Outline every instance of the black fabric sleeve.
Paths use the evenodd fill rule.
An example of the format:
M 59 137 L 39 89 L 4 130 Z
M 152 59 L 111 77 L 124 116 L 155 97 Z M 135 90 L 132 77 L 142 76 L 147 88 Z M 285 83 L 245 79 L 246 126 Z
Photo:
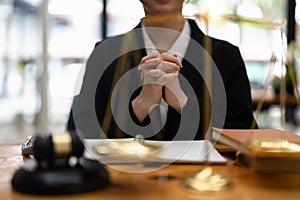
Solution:
M 247 74 L 245 64 L 239 51 L 238 47 L 234 46 L 229 43 L 225 42 L 216 42 L 214 46 L 215 54 L 214 54 L 216 65 L 223 65 L 223 67 L 218 69 L 221 69 L 221 74 L 223 74 L 223 80 L 225 85 L 227 101 L 227 110 L 226 119 L 225 123 L 224 128 L 257 128 L 256 122 L 255 122 L 252 111 L 253 111 L 252 104 L 250 83 Z M 256 126 L 251 127 L 253 123 Z

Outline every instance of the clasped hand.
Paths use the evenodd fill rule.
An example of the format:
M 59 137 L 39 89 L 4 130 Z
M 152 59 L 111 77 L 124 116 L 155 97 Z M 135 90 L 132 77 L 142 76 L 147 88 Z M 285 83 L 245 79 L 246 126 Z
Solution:
M 176 55 L 172 55 L 167 53 L 162 53 L 154 52 L 144 57 L 143 57 L 137 69 L 141 72 L 141 78 L 143 81 L 143 86 L 141 92 L 133 102 L 133 109 L 138 118 L 141 120 L 146 116 L 151 109 L 152 106 L 160 104 L 162 98 L 167 104 L 171 106 L 179 112 L 180 112 L 185 105 L 187 100 L 187 98 L 180 86 L 178 79 L 178 73 L 182 67 L 182 65 L 178 59 Z

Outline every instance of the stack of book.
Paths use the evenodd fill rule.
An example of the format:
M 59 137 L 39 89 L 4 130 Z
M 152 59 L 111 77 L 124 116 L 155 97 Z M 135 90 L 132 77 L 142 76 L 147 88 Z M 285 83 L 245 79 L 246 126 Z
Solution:
M 289 132 L 277 129 L 225 129 L 213 128 L 212 137 L 215 141 L 225 144 L 237 151 L 238 159 L 241 162 L 245 164 L 252 170 L 258 172 L 270 172 L 268 173 L 277 172 L 300 172 L 300 136 Z

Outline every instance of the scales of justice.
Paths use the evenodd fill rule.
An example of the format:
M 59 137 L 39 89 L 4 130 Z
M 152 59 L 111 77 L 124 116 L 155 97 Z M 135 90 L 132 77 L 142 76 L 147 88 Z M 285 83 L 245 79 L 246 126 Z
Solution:
M 275 62 L 281 61 L 281 73 L 286 69 L 284 68 L 288 68 L 291 70 L 286 70 L 286 73 L 294 73 L 294 69 L 291 65 L 291 56 L 287 55 L 292 53 L 287 51 L 284 45 L 283 30 L 286 21 L 266 21 L 262 19 L 255 19 L 237 15 L 224 15 L 216 17 L 212 17 L 208 14 L 200 15 L 197 14 L 191 17 L 204 21 L 206 29 L 206 33 L 209 34 L 209 23 L 214 20 L 219 21 L 231 22 L 239 24 L 245 23 L 265 28 L 274 29 L 278 29 L 280 30 L 283 53 L 279 59 L 273 54 L 269 62 L 269 72 L 265 82 L 256 107 L 255 117 L 258 118 L 262 108 L 267 92 L 271 74 L 274 69 Z M 182 185 L 186 188 L 196 191 L 201 192 L 215 192 L 230 189 L 233 185 L 232 181 L 226 178 L 219 174 L 214 173 L 212 169 L 209 165 L 209 163 L 204 163 L 203 169 L 197 173 L 188 177 L 182 180 Z M 297 145 L 297 150 L 290 145 L 288 148 L 285 144 L 287 142 L 283 140 L 281 141 L 267 141 L 269 145 L 267 150 L 271 152 L 286 152 L 287 148 L 294 152 L 299 152 L 299 145 Z M 281 124 L 284 129 L 285 124 L 284 113 L 285 105 L 286 101 L 285 100 L 287 95 L 286 90 L 285 79 L 283 74 L 281 74 L 280 91 L 281 120 Z M 255 141 L 249 141 L 248 146 L 262 153 L 267 149 L 263 145 L 264 141 L 259 142 Z M 294 93 L 297 105 L 300 105 L 299 98 L 299 93 L 297 89 L 296 80 L 292 74 L 289 74 L 291 78 L 292 85 L 294 89 Z M 208 84 L 211 83 L 209 79 L 210 75 L 208 72 Z M 210 51 L 210 47 L 206 47 L 206 50 Z M 255 126 L 255 122 L 252 123 L 253 127 Z

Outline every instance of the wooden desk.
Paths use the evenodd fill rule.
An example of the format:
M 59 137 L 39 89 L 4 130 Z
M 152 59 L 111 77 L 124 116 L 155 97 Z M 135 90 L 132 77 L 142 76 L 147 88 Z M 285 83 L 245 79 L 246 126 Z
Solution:
M 218 193 L 190 193 L 180 186 L 180 182 L 183 178 L 200 170 L 204 166 L 200 165 L 191 165 L 175 164 L 154 172 L 143 174 L 130 174 L 109 169 L 112 184 L 106 188 L 98 191 L 74 195 L 50 196 L 38 196 L 23 194 L 12 190 L 10 182 L 13 172 L 22 165 L 23 160 L 20 154 L 20 142 L 13 142 L 0 142 L 0 198 L 4 200 L 24 200 L 57 199 L 73 200 L 84 199 L 82 200 L 97 199 L 102 200 L 111 199 L 116 200 L 120 199 L 124 200 L 128 199 L 132 200 L 136 199 L 151 200 L 157 199 L 176 200 L 185 200 L 192 199 L 194 200 L 209 199 L 251 200 L 270 199 L 274 200 L 279 199 L 291 200 L 300 199 L 300 174 L 257 174 L 250 171 L 247 168 L 230 164 L 225 166 L 217 165 L 213 166 L 214 171 L 231 179 L 234 185 L 232 189 Z M 171 179 L 156 178 L 165 175 L 175 177 Z

